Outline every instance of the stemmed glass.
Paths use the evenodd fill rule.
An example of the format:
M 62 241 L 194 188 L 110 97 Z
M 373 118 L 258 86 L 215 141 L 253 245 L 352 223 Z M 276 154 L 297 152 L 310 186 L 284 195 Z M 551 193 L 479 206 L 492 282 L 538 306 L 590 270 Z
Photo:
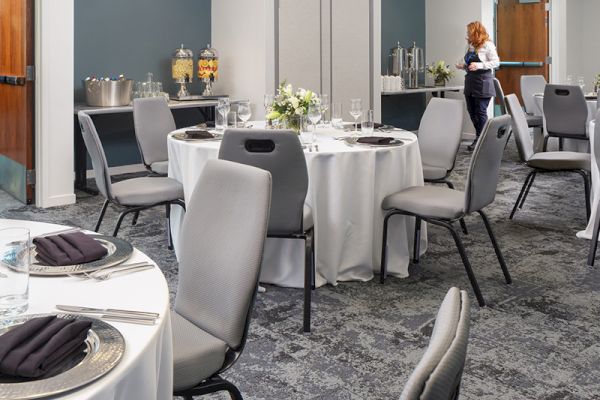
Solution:
M 316 124 L 321 120 L 322 112 L 321 105 L 317 104 L 310 104 L 308 110 L 308 115 L 309 119 L 313 124 L 313 132 L 317 133 L 316 132 Z
M 321 103 L 321 107 L 322 117 L 321 119 L 324 125 L 327 125 L 327 121 L 326 114 L 329 108 L 329 96 L 326 94 L 321 94 L 320 99 Z
M 219 98 L 217 108 L 216 107 L 217 112 L 219 112 L 222 117 L 222 121 L 224 121 L 224 125 L 227 126 L 227 118 L 231 108 L 229 98 Z
M 585 80 L 583 76 L 579 76 L 578 79 L 578 84 L 581 88 L 583 92 L 584 91 L 585 85 Z
M 247 101 L 243 101 L 238 104 L 238 117 L 242 120 L 243 124 L 243 127 L 246 127 L 247 123 L 251 116 L 251 110 L 250 103 Z
M 352 99 L 350 100 L 351 104 L 349 114 L 354 118 L 355 122 L 355 134 L 358 134 L 358 120 L 361 116 L 363 111 L 362 110 L 362 103 L 361 99 L 356 98 L 358 99 Z

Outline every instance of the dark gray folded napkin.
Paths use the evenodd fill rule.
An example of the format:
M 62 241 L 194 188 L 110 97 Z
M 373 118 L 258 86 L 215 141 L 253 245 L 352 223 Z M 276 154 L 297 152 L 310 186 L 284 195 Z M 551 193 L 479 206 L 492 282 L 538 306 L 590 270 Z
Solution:
M 73 319 L 64 319 L 53 316 L 34 318 L 12 329 L 0 337 L 0 374 L 28 378 L 37 378 L 47 373 L 66 359 L 85 342 L 88 332 L 92 325 L 91 321 L 85 321 Z
M 374 122 L 374 129 L 378 129 L 384 127 L 385 125 L 381 123 Z M 361 129 L 361 123 L 358 123 L 357 126 L 358 129 Z
M 57 266 L 79 264 L 97 260 L 101 258 L 107 254 L 107 249 L 97 241 L 91 237 L 81 232 L 74 232 L 70 233 L 34 238 L 33 242 L 36 246 L 37 258 L 41 263 L 51 266 Z
M 381 145 L 390 144 L 396 139 L 392 137 L 390 137 L 368 136 L 370 137 L 362 137 L 357 140 L 358 143 L 369 144 Z
M 191 139 L 210 139 L 215 138 L 213 134 L 207 131 L 203 130 L 187 130 L 186 132 L 185 130 L 186 138 Z

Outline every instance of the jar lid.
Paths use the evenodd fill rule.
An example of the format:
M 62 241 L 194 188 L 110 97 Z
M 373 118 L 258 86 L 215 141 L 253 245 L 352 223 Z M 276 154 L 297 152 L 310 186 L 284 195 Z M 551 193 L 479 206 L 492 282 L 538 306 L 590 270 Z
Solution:
M 176 50 L 173 54 L 173 58 L 193 58 L 193 51 L 184 47 L 184 44 L 181 44 L 181 47 Z
M 219 55 L 216 49 L 210 47 L 210 44 L 207 44 L 206 48 L 203 49 L 199 51 L 199 58 L 204 59 L 218 59 Z

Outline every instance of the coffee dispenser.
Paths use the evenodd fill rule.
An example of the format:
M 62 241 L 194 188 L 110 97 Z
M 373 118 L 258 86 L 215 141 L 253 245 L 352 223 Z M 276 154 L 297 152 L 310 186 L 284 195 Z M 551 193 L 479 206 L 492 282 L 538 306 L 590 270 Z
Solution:
M 419 74 L 424 72 L 425 70 L 424 53 L 423 49 L 416 46 L 416 42 L 413 42 L 413 46 L 406 50 L 406 59 L 404 65 L 403 73 L 407 88 L 412 89 L 418 88 L 419 78 Z

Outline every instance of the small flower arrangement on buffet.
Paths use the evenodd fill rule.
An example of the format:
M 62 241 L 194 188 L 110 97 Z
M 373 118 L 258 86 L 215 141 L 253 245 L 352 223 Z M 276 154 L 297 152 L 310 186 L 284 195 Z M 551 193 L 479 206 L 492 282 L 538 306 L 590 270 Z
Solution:
M 437 86 L 443 86 L 454 76 L 454 72 L 451 70 L 449 65 L 446 65 L 445 61 L 441 60 L 434 63 L 427 68 L 427 72 L 431 74 L 434 78 L 435 84 Z
M 320 105 L 320 100 L 317 94 L 310 90 L 298 88 L 295 92 L 292 85 L 288 84 L 284 81 L 280 85 L 273 102 L 267 111 L 266 120 L 271 121 L 278 120 L 284 126 L 299 132 L 302 124 L 303 116 L 306 116 L 310 105 Z

